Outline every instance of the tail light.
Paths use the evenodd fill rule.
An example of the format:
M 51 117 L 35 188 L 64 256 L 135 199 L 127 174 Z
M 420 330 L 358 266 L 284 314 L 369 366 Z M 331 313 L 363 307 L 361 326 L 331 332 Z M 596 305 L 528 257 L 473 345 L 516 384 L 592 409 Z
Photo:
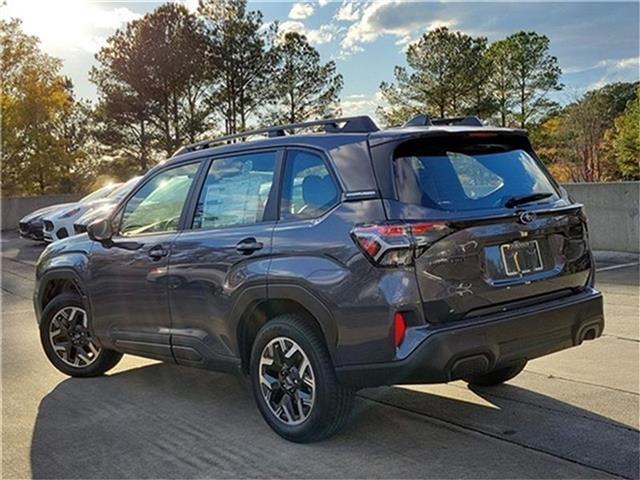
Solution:
M 430 245 L 453 231 L 446 223 L 438 223 L 422 222 L 420 223 L 390 223 L 359 226 L 355 228 L 351 232 L 355 242 L 372 262 L 381 266 L 398 266 L 411 265 L 416 257 L 422 254 Z

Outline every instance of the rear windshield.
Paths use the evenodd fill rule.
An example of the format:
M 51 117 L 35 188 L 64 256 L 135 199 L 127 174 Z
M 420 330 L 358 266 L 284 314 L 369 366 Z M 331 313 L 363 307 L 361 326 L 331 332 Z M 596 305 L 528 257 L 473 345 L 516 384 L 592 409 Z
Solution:
M 396 188 L 400 202 L 438 210 L 474 210 L 503 208 L 510 199 L 536 194 L 547 194 L 544 199 L 539 201 L 546 202 L 558 200 L 558 193 L 535 159 L 525 150 L 499 145 L 472 145 L 459 148 L 444 148 L 437 151 L 413 154 L 405 149 L 397 154 L 394 163 L 394 172 Z

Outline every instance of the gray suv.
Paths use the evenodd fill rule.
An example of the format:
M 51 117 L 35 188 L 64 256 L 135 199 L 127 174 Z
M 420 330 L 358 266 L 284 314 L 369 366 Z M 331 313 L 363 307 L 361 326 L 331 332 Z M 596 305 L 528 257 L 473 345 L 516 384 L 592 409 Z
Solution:
M 524 131 L 486 127 L 475 117 L 436 120 L 418 115 L 401 128 L 379 130 L 368 116 L 334 119 L 257 130 L 182 147 L 170 160 L 149 171 L 108 217 L 90 224 L 86 233 L 50 245 L 39 258 L 34 299 L 44 351 L 55 367 L 66 374 L 79 377 L 101 375 L 116 365 L 124 352 L 187 366 L 242 373 L 249 377 L 258 408 L 268 424 L 282 437 L 297 442 L 312 442 L 332 435 L 347 421 L 356 389 L 383 385 L 447 382 L 460 378 L 473 385 L 494 386 L 519 374 L 527 361 L 601 336 L 604 324 L 601 294 L 593 288 L 594 268 L 583 211 L 552 178 L 536 156 Z M 259 135 L 269 137 L 253 141 L 237 141 Z

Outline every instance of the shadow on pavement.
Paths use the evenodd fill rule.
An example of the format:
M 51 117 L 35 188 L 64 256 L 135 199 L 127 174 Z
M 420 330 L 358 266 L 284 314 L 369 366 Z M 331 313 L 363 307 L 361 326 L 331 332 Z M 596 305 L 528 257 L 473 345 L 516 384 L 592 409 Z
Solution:
M 496 389 L 475 391 L 484 401 L 477 403 L 399 388 L 386 388 L 362 391 L 348 427 L 335 438 L 315 445 L 297 445 L 283 441 L 266 426 L 254 406 L 250 389 L 239 377 L 163 364 L 156 364 L 93 379 L 68 379 L 62 382 L 41 401 L 33 434 L 30 457 L 33 478 L 156 478 L 231 477 L 237 478 L 312 477 L 395 477 L 517 477 L 582 476 L 578 466 L 489 438 L 485 435 L 533 447 L 544 441 L 553 454 L 572 459 L 590 451 L 581 463 L 598 466 L 604 471 L 633 476 L 637 473 L 637 430 L 534 392 L 508 385 Z M 481 433 L 471 435 L 448 424 L 452 423 Z M 599 458 L 617 451 L 608 463 Z
M 389 387 L 366 391 L 362 394 L 371 400 L 418 413 L 496 438 L 527 447 L 612 474 L 637 479 L 639 468 L 639 431 L 635 428 L 551 397 L 507 383 L 496 387 L 468 387 L 465 392 L 461 387 L 455 398 L 432 394 L 405 388 Z

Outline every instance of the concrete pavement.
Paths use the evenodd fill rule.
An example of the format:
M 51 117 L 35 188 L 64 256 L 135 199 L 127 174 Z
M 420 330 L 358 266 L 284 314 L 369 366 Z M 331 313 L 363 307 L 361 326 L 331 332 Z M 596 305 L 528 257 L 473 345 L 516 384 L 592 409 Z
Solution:
M 639 398 L 638 266 L 619 267 L 637 261 L 637 257 L 602 256 L 602 268 L 613 267 L 597 274 L 598 287 L 605 292 L 606 335 L 594 342 L 530 362 L 524 373 L 501 387 L 470 390 L 462 381 L 443 385 L 380 388 L 360 391 L 352 418 L 343 432 L 334 438 L 315 445 L 295 445 L 282 440 L 267 427 L 257 411 L 245 381 L 232 376 L 174 366 L 128 356 L 107 376 L 93 379 L 69 379 L 50 366 L 41 350 L 31 303 L 34 263 L 42 247 L 2 234 L 2 478 L 184 478 L 201 477 L 446 478 L 638 478 Z

